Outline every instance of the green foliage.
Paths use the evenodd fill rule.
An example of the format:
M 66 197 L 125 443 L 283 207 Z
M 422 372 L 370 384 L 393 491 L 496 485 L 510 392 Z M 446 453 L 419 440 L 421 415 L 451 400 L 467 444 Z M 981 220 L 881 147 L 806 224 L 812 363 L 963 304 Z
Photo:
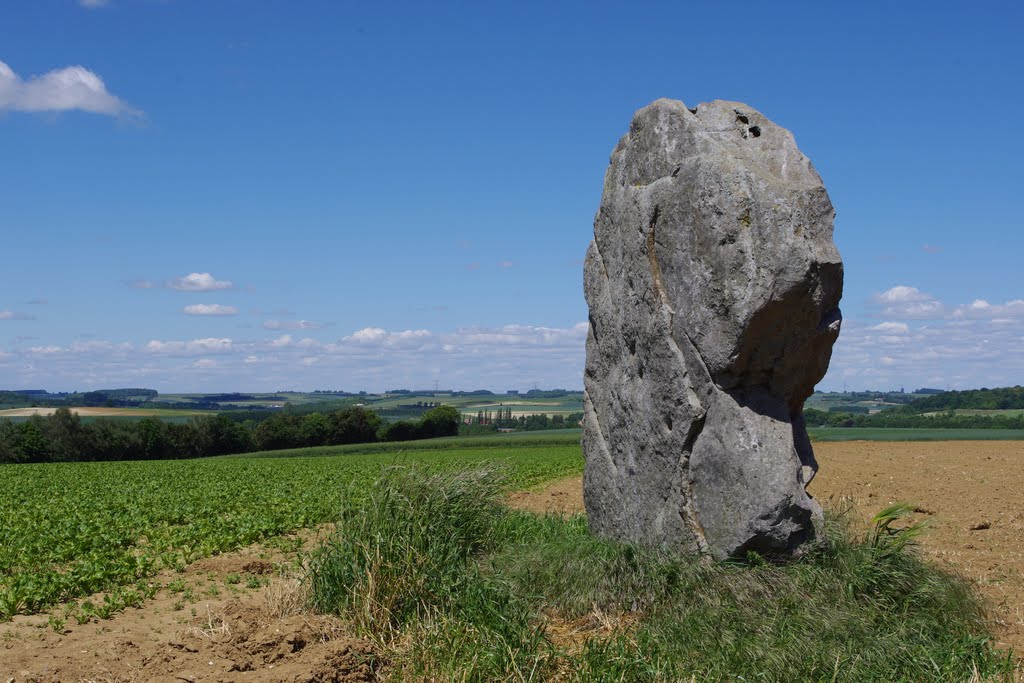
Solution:
M 909 405 L 901 408 L 901 412 L 914 413 L 937 412 L 960 409 L 993 410 L 1024 409 L 1024 386 L 1014 386 L 1014 387 L 960 391 L 949 391 L 918 399 Z
M 433 438 L 457 435 L 462 416 L 456 408 L 446 405 L 441 405 L 427 411 L 420 420 L 420 431 L 424 438 Z
M 527 601 L 512 594 L 506 585 L 482 573 L 476 561 L 480 554 L 495 547 L 497 530 L 507 513 L 499 498 L 504 486 L 492 468 L 432 474 L 417 469 L 391 468 L 374 484 L 368 502 L 355 495 L 348 496 L 335 535 L 313 556 L 309 578 L 313 603 L 319 610 L 344 615 L 362 632 L 393 651 L 389 659 L 396 662 L 393 678 L 428 679 L 441 672 L 458 671 L 463 680 L 504 680 L 510 672 L 535 668 L 543 638 L 531 621 Z M 404 652 L 401 643 L 409 638 L 419 645 L 410 652 Z
M 391 450 L 375 454 L 355 454 L 310 458 L 228 458 L 147 462 L 63 463 L 6 466 L 0 479 L 0 620 L 18 613 L 32 613 L 76 597 L 131 584 L 164 568 L 182 568 L 195 560 L 299 528 L 330 521 L 338 515 L 343 489 L 364 490 L 396 459 L 393 446 Z M 582 470 L 579 445 L 539 443 L 534 448 L 458 448 L 417 450 L 404 445 L 403 457 L 420 460 L 432 471 L 461 469 L 487 460 L 508 463 L 508 486 L 525 486 Z
M 380 440 L 393 442 L 398 441 L 408 441 L 441 437 L 454 436 L 458 434 L 461 416 L 456 408 L 446 405 L 441 405 L 426 411 L 417 422 L 400 421 L 389 424 L 382 428 L 379 433 Z
M 446 609 L 466 578 L 468 560 L 493 543 L 494 533 L 503 509 L 498 499 L 503 484 L 492 470 L 423 474 L 414 469 L 390 467 L 373 486 L 368 500 L 354 490 L 343 501 L 341 518 L 332 539 L 313 557 L 310 576 L 315 606 L 322 611 L 350 614 L 360 629 L 387 640 L 408 623 L 427 618 L 438 610 Z
M 101 419 L 87 424 L 67 407 L 58 408 L 51 417 L 33 416 L 21 424 L 0 419 L 0 463 L 112 460 L 147 460 L 200 457 L 244 453 L 257 449 L 264 450 L 344 444 L 376 441 L 381 422 L 380 417 L 366 408 L 351 406 L 330 414 L 310 413 L 305 415 L 278 413 L 258 423 L 240 422 L 225 414 L 203 415 L 186 424 L 174 423 L 154 416 L 128 421 Z M 430 433 L 448 434 L 451 430 L 432 423 Z
M 1008 388 L 945 392 L 916 399 L 908 404 L 888 409 L 872 414 L 866 414 L 870 406 L 845 404 L 832 406 L 826 411 L 810 408 L 804 411 L 804 419 L 809 426 L 824 427 L 950 429 L 997 429 L 1024 430 L 1024 387 L 1018 386 Z M 978 411 L 972 413 L 958 411 Z

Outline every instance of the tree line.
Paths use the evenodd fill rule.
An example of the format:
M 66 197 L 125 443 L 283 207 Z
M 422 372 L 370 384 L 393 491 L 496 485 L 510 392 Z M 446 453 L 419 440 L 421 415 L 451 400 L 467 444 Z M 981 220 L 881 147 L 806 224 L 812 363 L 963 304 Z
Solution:
M 895 408 L 872 414 L 832 411 L 827 412 L 815 409 L 806 409 L 803 414 L 807 427 L 854 427 L 877 428 L 904 428 L 997 429 L 1015 429 L 1024 430 L 1024 414 L 1012 415 L 973 415 L 956 414 L 950 411 L 933 414 L 911 413 Z
M 543 413 L 537 414 L 513 416 L 511 407 L 499 407 L 495 410 L 483 409 L 478 411 L 476 415 L 467 419 L 464 423 L 461 433 L 468 434 L 479 434 L 501 430 L 533 431 L 568 428 L 578 428 L 583 417 L 583 412 L 571 413 L 567 415 L 557 414 L 550 416 Z
M 898 409 L 903 412 L 914 413 L 934 412 L 963 409 L 986 410 L 1024 409 L 1024 387 L 1020 386 L 990 389 L 986 388 L 974 390 L 950 391 L 917 399 L 907 406 Z
M 374 411 L 358 406 L 351 406 L 329 413 L 277 414 L 258 422 L 251 420 L 240 422 L 221 414 L 197 417 L 186 423 L 167 422 L 154 416 L 130 421 L 99 418 L 91 422 L 83 422 L 78 414 L 65 407 L 58 408 L 52 416 L 33 416 L 22 422 L 0 420 L 0 463 L 22 463 L 196 458 L 266 450 L 388 441 L 402 441 L 457 435 L 461 421 L 459 412 L 451 406 L 440 406 L 428 411 L 418 420 L 385 424 Z

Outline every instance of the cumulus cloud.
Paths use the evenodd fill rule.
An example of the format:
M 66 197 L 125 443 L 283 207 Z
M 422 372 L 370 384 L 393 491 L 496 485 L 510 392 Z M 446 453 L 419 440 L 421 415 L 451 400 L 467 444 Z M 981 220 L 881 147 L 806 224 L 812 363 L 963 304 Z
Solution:
M 915 287 L 904 285 L 897 285 L 884 292 L 876 293 L 873 298 L 874 305 L 880 308 L 881 315 L 887 318 L 901 318 L 915 320 L 999 320 L 1004 322 L 1024 317 L 1024 299 L 1014 299 L 1001 304 L 991 303 L 984 299 L 976 299 L 970 303 L 953 306 L 945 304 L 932 295 L 924 292 Z M 876 325 L 876 330 L 883 331 Z
M 829 372 L 822 384 L 825 389 L 840 389 L 845 385 L 852 389 L 886 389 L 904 386 L 909 389 L 925 386 L 963 389 L 984 386 L 1006 386 L 1018 384 L 1024 372 L 1024 316 L 1015 318 L 976 317 L 957 319 L 952 312 L 943 320 L 918 321 L 911 323 L 889 321 L 874 325 L 866 325 L 855 320 L 846 320 L 834 350 Z
M 41 355 L 43 356 L 63 353 L 67 350 L 62 347 L 55 345 L 47 345 L 45 346 L 33 346 L 28 349 L 28 353 L 32 355 Z
M 183 312 L 189 315 L 200 316 L 232 316 L 238 314 L 238 309 L 232 306 L 217 304 L 195 304 L 183 307 Z
M 382 328 L 364 328 L 355 332 L 344 339 L 358 343 L 375 343 L 387 338 L 388 332 Z
M 898 322 L 884 322 L 869 328 L 872 330 L 882 333 L 892 335 L 905 335 L 909 334 L 909 327 L 906 323 Z
M 199 292 L 212 291 L 230 289 L 234 286 L 231 281 L 215 279 L 210 273 L 206 272 L 200 273 L 194 272 L 187 275 L 172 280 L 167 283 L 168 288 L 180 291 Z
M 0 111 L 43 112 L 57 112 L 75 110 L 114 116 L 141 116 L 139 112 L 108 91 L 102 79 L 95 73 L 81 66 L 71 66 L 54 70 L 24 80 L 5 63 L 0 60 Z
M 0 313 L 0 321 L 5 320 L 33 320 L 34 317 L 24 313 L 7 310 L 2 310 Z
M 875 295 L 874 302 L 883 306 L 883 314 L 887 317 L 898 317 L 916 319 L 938 319 L 944 317 L 946 310 L 943 304 L 933 296 L 911 286 L 897 285 L 886 291 Z
M 1004 304 L 992 304 L 982 299 L 976 299 L 970 304 L 958 306 L 952 313 L 952 317 L 958 319 L 974 319 L 1007 320 L 1024 317 L 1024 300 L 1018 299 L 1009 301 Z
M 427 330 L 409 330 L 394 332 L 390 332 L 380 328 L 371 327 L 361 329 L 346 337 L 341 341 L 362 346 L 378 346 L 389 347 L 419 345 L 423 342 L 433 339 L 433 333 Z
M 116 384 L 155 386 L 191 391 L 218 391 L 229 385 L 243 391 L 277 389 L 282 387 L 325 388 L 325 378 L 341 378 L 348 389 L 374 391 L 396 386 L 417 387 L 433 386 L 435 380 L 451 388 L 519 388 L 533 385 L 575 387 L 581 386 L 587 323 L 560 328 L 525 325 L 464 328 L 446 331 L 423 329 L 390 330 L 380 327 L 363 327 L 329 342 L 282 332 L 262 339 L 203 338 L 187 340 L 153 339 L 138 345 L 96 340 L 79 341 L 68 346 L 34 344 L 31 348 L 11 349 L 12 357 L 3 360 L 12 383 L 67 388 Z M 332 388 L 341 386 L 331 379 Z
M 194 355 L 209 353 L 228 353 L 235 349 L 232 339 L 226 338 L 203 338 L 189 341 L 170 341 L 150 340 L 145 347 L 146 351 L 157 354 Z
M 272 319 L 264 321 L 263 328 L 269 330 L 300 330 L 319 329 L 324 327 L 325 324 L 306 320 L 286 321 Z

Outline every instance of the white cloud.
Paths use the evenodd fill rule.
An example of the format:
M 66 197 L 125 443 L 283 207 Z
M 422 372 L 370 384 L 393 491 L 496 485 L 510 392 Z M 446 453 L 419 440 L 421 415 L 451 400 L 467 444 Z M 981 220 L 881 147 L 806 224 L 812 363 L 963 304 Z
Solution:
M 906 323 L 898 322 L 884 322 L 870 328 L 871 330 L 888 335 L 904 335 L 909 334 L 909 327 Z
M 5 110 L 27 112 L 55 112 L 77 110 L 115 116 L 139 116 L 140 112 L 133 109 L 117 97 L 108 92 L 103 81 L 97 74 L 81 66 L 71 66 L 55 70 L 23 80 L 5 63 L 0 60 L 0 111 Z
M 900 304 L 923 301 L 932 300 L 931 295 L 926 294 L 914 287 L 902 285 L 897 285 L 882 293 L 876 295 L 876 300 L 883 303 L 890 304 Z
M 838 390 L 846 386 L 851 389 L 888 389 L 903 386 L 909 390 L 923 386 L 964 389 L 985 386 L 1011 386 L 1019 383 L 1024 373 L 1024 317 L 1010 319 L 954 318 L 952 313 L 946 319 L 914 324 L 887 322 L 871 326 L 847 319 L 835 347 L 829 372 L 821 386 L 829 390 Z M 986 308 L 975 305 L 975 310 Z
M 183 312 L 189 315 L 202 316 L 230 316 L 238 314 L 238 309 L 232 306 L 216 304 L 195 304 L 183 307 Z
M 1024 317 L 1024 300 L 1018 299 L 1009 301 L 1004 304 L 992 304 L 982 299 L 976 299 L 970 304 L 958 306 L 952 313 L 952 317 L 956 319 L 986 319 L 999 320 L 1004 322 L 1011 319 Z
M 227 386 L 241 391 L 274 390 L 288 387 L 380 390 L 397 387 L 429 387 L 438 381 L 447 388 L 466 389 L 489 388 L 501 390 L 536 385 L 578 387 L 582 384 L 586 322 L 564 328 L 518 325 L 491 328 L 475 327 L 442 332 L 425 329 L 390 330 L 369 326 L 329 343 L 285 333 L 260 339 L 205 338 L 186 340 L 153 339 L 138 345 L 96 340 L 81 340 L 69 346 L 43 345 L 11 350 L 12 357 L 3 359 L 4 370 L 11 383 L 45 386 L 53 390 L 114 385 L 154 387 L 163 391 L 222 391 Z
M 234 350 L 234 342 L 228 338 L 204 338 L 187 341 L 170 341 L 150 340 L 145 347 L 146 351 L 157 354 L 192 355 L 207 353 L 227 353 Z
M 359 343 L 375 343 L 387 338 L 387 331 L 381 328 L 364 328 L 355 332 L 344 339 Z
M 82 354 L 111 351 L 131 351 L 134 346 L 130 343 L 115 344 L 109 341 L 97 340 L 82 342 L 73 342 L 69 348 L 71 352 Z
M 28 348 L 28 353 L 32 355 L 51 355 L 63 353 L 67 350 L 57 345 L 48 345 L 46 346 L 36 346 Z
M 887 317 L 898 317 L 916 319 L 938 319 L 944 317 L 946 313 L 944 305 L 932 295 L 925 293 L 914 287 L 903 285 L 898 285 L 886 291 L 875 295 L 873 300 L 878 304 L 883 305 L 883 314 Z
M 291 321 L 267 320 L 263 324 L 263 329 L 274 330 L 296 330 L 319 329 L 324 327 L 324 324 L 306 320 Z
M 233 288 L 233 283 L 229 281 L 216 280 L 209 272 L 199 273 L 194 272 L 166 283 L 168 288 L 181 291 L 213 291 Z
M 7 310 L 0 311 L 0 320 L 33 320 L 35 317 L 24 313 Z

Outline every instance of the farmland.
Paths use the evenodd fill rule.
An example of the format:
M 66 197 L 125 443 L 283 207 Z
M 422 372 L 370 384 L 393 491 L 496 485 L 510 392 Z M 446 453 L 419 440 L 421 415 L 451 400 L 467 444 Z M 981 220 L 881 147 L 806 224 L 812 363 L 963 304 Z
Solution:
M 0 484 L 0 618 L 41 609 L 69 599 L 136 582 L 164 568 L 180 568 L 204 556 L 229 550 L 278 534 L 328 521 L 338 514 L 341 495 L 347 490 L 360 491 L 390 464 L 415 461 L 428 468 L 460 468 L 485 461 L 503 463 L 509 470 L 509 486 L 525 486 L 582 469 L 579 447 L 572 440 L 532 439 L 506 441 L 504 447 L 432 448 L 420 449 L 401 443 L 369 453 L 317 453 L 318 457 L 262 458 L 221 458 L 183 461 L 37 464 L 5 468 Z
M 53 585 L 54 572 L 99 579 L 106 593 L 34 616 L 17 616 L 4 628 L 4 662 L 47 681 L 116 678 L 130 673 L 137 680 L 306 680 L 333 672 L 351 672 L 340 680 L 373 680 L 361 663 L 375 660 L 401 679 L 402 666 L 419 666 L 400 651 L 359 637 L 350 620 L 295 609 L 305 573 L 293 542 L 312 536 L 269 539 L 288 530 L 336 521 L 343 502 L 361 511 L 347 518 L 357 526 L 367 513 L 373 481 L 393 463 L 415 464 L 432 472 L 458 470 L 485 462 L 505 463 L 508 490 L 537 489 L 510 496 L 516 506 L 534 510 L 579 510 L 581 459 L 575 430 L 560 433 L 435 440 L 411 444 L 356 445 L 184 461 L 25 465 L 9 466 L 0 488 L 3 529 L 19 530 L 2 538 L 4 588 Z M 512 517 L 501 523 L 507 538 L 484 563 L 506 583 L 492 584 L 472 569 L 454 569 L 456 584 L 490 592 L 509 584 L 540 603 L 485 601 L 478 620 L 463 624 L 464 612 L 450 613 L 454 667 L 479 658 L 499 668 L 477 680 L 514 680 L 509 667 L 535 655 L 546 680 L 565 660 L 570 680 L 648 680 L 635 674 L 644 667 L 682 666 L 702 680 L 756 675 L 768 662 L 783 680 L 808 680 L 825 670 L 829 680 L 952 680 L 975 664 L 991 673 L 1007 670 L 963 630 L 955 584 L 932 609 L 912 597 L 890 610 L 887 600 L 905 600 L 899 590 L 882 589 L 880 606 L 853 596 L 866 555 L 844 541 L 816 559 L 784 567 L 679 565 L 676 588 L 658 588 L 666 575 L 663 560 L 629 553 L 621 557 L 587 535 L 584 521 Z M 820 445 L 822 470 L 812 489 L 834 510 L 838 502 L 828 496 L 851 492 L 868 515 L 906 493 L 935 524 L 925 539 L 925 552 L 976 576 L 986 594 L 1007 604 L 1019 596 L 1019 513 L 1009 509 L 1022 470 L 1017 442 Z M 524 624 L 523 640 L 489 650 L 486 638 L 464 639 L 523 616 L 522 608 L 546 624 L 546 644 L 533 645 L 533 621 Z M 396 643 L 423 643 L 425 655 L 446 657 L 450 647 L 434 641 L 444 621 L 417 632 L 415 623 Z M 1018 646 L 1021 630 L 1007 624 L 1018 603 L 999 606 L 998 644 Z M 672 600 L 640 617 L 632 610 L 636 590 L 647 599 Z M 328 527 L 306 551 L 340 547 Z M 631 674 L 598 676 L 594 669 L 617 662 Z M 35 605 L 20 604 L 21 613 L 42 608 L 47 601 L 40 594 Z M 967 481 L 954 476 L 962 462 L 972 468 Z M 945 590 L 935 575 L 928 591 Z M 559 479 L 554 486 L 535 487 L 548 479 Z M 680 680 L 668 673 L 652 680 Z M 997 481 L 990 487 L 986 467 Z
M 112 407 L 76 407 L 71 409 L 87 423 L 98 418 L 125 420 L 136 420 L 148 417 L 157 417 L 166 421 L 181 422 L 203 415 L 201 411 L 180 410 L 156 408 Z M 0 418 L 18 422 L 25 420 L 35 415 L 44 416 L 52 416 L 58 409 L 54 407 L 23 407 L 0 410 Z
M 398 665 L 402 653 L 372 646 L 335 617 L 306 611 L 286 613 L 281 601 L 304 586 L 302 561 L 324 545 L 298 546 L 311 532 L 287 537 L 289 531 L 316 527 L 322 543 L 343 508 L 365 510 L 375 481 L 395 463 L 430 472 L 461 470 L 485 463 L 500 463 L 507 475 L 505 490 L 536 489 L 509 497 L 516 506 L 537 511 L 581 509 L 579 429 L 557 432 L 435 439 L 410 443 L 357 444 L 184 461 L 20 465 L 5 467 L 0 486 L 0 607 L 11 622 L 1 630 L 11 671 L 52 672 L 46 681 L 112 678 L 131 672 L 142 680 L 195 676 L 195 680 L 250 680 L 233 672 L 252 672 L 252 680 L 307 680 L 316 672 L 356 671 L 368 657 Z M 561 525 L 515 517 L 506 531 L 513 542 L 487 562 L 529 597 L 549 624 L 550 645 L 578 667 L 602 666 L 617 657 L 635 657 L 635 666 L 663 666 L 690 656 L 700 672 L 720 674 L 758 665 L 757 651 L 786 651 L 794 633 L 835 633 L 838 639 L 821 655 L 822 641 L 774 666 L 798 679 L 845 656 L 841 680 L 882 680 L 898 671 L 908 680 L 933 680 L 919 664 L 937 656 L 943 672 L 957 671 L 957 661 L 977 661 L 995 672 L 1001 665 L 974 645 L 958 645 L 945 615 L 959 606 L 935 606 L 935 627 L 927 611 L 879 609 L 844 595 L 857 576 L 822 559 L 780 568 L 681 565 L 690 587 L 680 590 L 685 599 L 645 615 L 638 625 L 648 642 L 641 648 L 610 626 L 594 627 L 561 622 L 552 609 L 564 610 L 566 619 L 594 622 L 592 599 L 607 600 L 604 581 L 638 560 L 631 554 L 613 570 L 601 566 L 610 551 L 587 536 L 585 521 L 575 516 Z M 821 444 L 822 471 L 814 483 L 814 494 L 854 493 L 870 513 L 905 493 L 936 521 L 937 533 L 950 550 L 939 558 L 975 575 L 987 595 L 1014 600 L 1019 596 L 1018 547 L 1012 536 L 1019 514 L 997 510 L 1012 498 L 1021 467 L 1017 442 L 991 444 L 956 442 Z M 674 654 L 673 643 L 694 643 L 721 628 L 721 596 L 740 601 L 724 608 L 745 614 L 728 622 L 736 645 L 704 660 L 689 649 Z M 955 482 L 942 469 L 957 470 L 957 458 L 985 460 L 964 492 L 979 505 L 945 507 L 942 502 L 957 498 Z M 994 630 L 1000 646 L 1019 646 L 1020 628 L 1005 623 Z M 507 651 L 460 650 L 457 662 Z M 764 581 L 773 588 L 763 605 L 750 589 Z M 665 570 L 658 560 L 637 575 L 661 578 Z M 584 653 L 558 634 L 587 640 Z M 613 620 L 614 601 L 594 613 Z M 466 634 L 478 628 L 455 623 L 451 633 Z M 905 630 L 891 646 L 880 635 Z M 999 616 L 1013 616 L 1015 603 L 999 607 Z M 794 612 L 813 587 L 810 608 Z M 893 478 L 893 466 L 919 488 Z M 462 647 L 485 648 L 485 641 L 460 642 Z M 851 625 L 879 624 L 862 634 Z M 578 585 L 583 602 L 576 606 L 572 593 Z M 846 464 L 835 456 L 849 451 L 854 456 Z M 989 475 L 1001 482 L 994 490 L 985 483 Z M 699 651 L 717 652 L 714 639 Z M 562 572 L 574 577 L 560 589 Z M 487 601 L 486 614 L 503 607 Z M 788 622 L 770 616 L 784 609 Z M 862 664 L 854 654 L 870 648 Z M 819 654 L 819 664 L 800 664 Z M 593 574 L 601 590 L 587 584 Z M 629 596 L 640 587 L 626 583 Z

